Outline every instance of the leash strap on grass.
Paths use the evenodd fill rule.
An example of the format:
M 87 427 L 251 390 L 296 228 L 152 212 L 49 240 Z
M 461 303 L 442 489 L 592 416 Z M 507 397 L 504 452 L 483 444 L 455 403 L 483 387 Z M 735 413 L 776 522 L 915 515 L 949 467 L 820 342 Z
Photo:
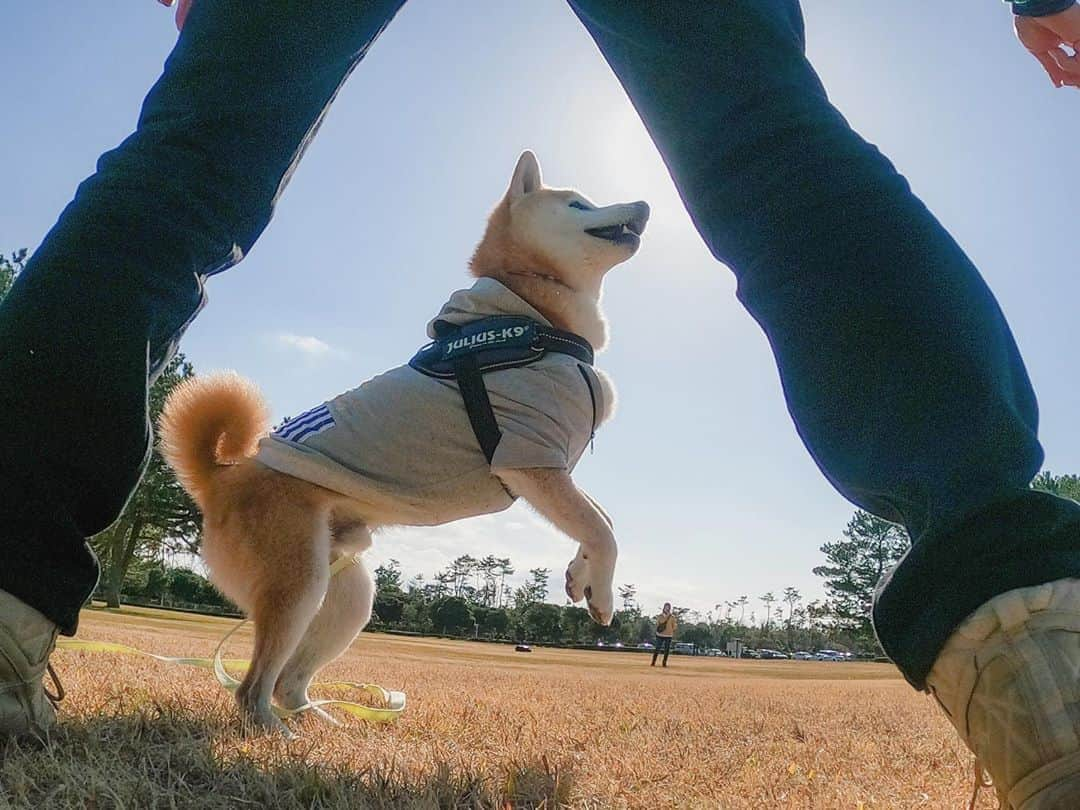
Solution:
M 251 662 L 245 659 L 222 659 L 224 645 L 247 622 L 246 618 L 230 629 L 218 644 L 212 658 L 170 657 L 146 652 L 130 646 L 116 643 L 77 639 L 58 639 L 56 648 L 74 651 L 142 655 L 165 663 L 197 667 L 212 670 L 221 686 L 232 692 L 241 684 L 225 668 L 247 669 Z M 359 718 L 372 722 L 386 723 L 395 721 L 405 710 L 406 698 L 404 692 L 387 690 L 377 685 L 342 681 L 312 684 L 312 688 L 347 688 L 365 692 L 385 702 L 385 707 L 377 708 L 354 702 L 335 699 L 318 699 L 291 710 L 276 706 L 271 707 L 277 716 L 285 718 L 313 710 L 319 715 L 332 720 L 323 710 L 327 708 L 337 708 Z M 359 558 L 352 556 L 338 558 L 330 568 L 331 577 L 350 565 L 357 564 Z

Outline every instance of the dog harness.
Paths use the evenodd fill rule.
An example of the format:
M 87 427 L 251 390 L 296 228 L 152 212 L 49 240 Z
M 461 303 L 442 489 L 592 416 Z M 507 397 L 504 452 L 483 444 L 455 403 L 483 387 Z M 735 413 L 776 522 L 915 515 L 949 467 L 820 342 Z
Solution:
M 458 326 L 443 320 L 436 320 L 432 325 L 437 339 L 421 348 L 409 362 L 409 366 L 424 375 L 439 379 L 454 379 L 457 383 L 473 431 L 487 461 L 491 464 L 502 436 L 483 379 L 484 373 L 530 365 L 551 352 L 566 354 L 591 367 L 594 361 L 594 352 L 588 341 L 578 335 L 541 324 L 531 318 L 514 316 L 492 316 Z M 593 443 L 598 419 L 596 394 L 589 373 L 579 364 L 579 370 L 588 388 L 593 412 L 590 447 Z
M 501 470 L 560 469 L 571 473 L 611 408 L 613 392 L 593 364 L 593 348 L 579 336 L 556 329 L 540 312 L 495 279 L 482 278 L 467 289 L 455 291 L 426 326 L 429 343 L 409 362 L 376 375 L 286 422 L 260 441 L 255 459 L 270 468 L 351 498 L 377 521 L 428 527 L 504 509 L 514 503 L 499 474 Z

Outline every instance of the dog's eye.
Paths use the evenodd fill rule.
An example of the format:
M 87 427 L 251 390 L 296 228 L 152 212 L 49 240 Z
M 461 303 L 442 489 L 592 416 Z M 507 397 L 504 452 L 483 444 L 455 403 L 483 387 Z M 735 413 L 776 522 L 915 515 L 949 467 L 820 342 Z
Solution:
M 576 200 L 569 202 L 569 207 L 579 209 L 585 211 L 591 210 L 588 206 L 581 202 Z

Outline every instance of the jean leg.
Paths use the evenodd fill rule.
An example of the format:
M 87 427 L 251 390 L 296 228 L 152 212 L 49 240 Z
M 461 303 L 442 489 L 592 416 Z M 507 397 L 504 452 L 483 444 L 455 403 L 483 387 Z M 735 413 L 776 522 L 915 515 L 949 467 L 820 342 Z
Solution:
M 790 413 L 802 438 L 822 472 L 845 497 L 871 512 L 906 525 L 915 546 L 877 595 L 874 619 L 881 644 L 913 684 L 919 686 L 951 631 L 980 604 L 1002 591 L 1080 573 L 1080 506 L 1027 490 L 1044 457 L 1036 436 L 1038 405 L 1002 311 L 972 263 L 881 152 L 857 135 L 832 105 L 805 55 L 801 12 L 795 0 L 652 3 L 645 0 L 569 0 L 635 105 L 664 159 L 696 227 L 714 256 L 736 272 L 739 299 L 763 328 L 774 352 Z
M 205 302 L 204 279 L 239 262 L 269 222 L 276 201 L 339 87 L 405 0 L 271 0 L 257 4 L 240 0 L 196 2 L 163 73 L 146 98 L 134 134 L 99 160 L 96 173 L 84 181 L 0 307 L 0 528 L 0 587 L 36 608 L 73 634 L 81 605 L 97 583 L 97 563 L 83 539 L 107 527 L 121 511 L 144 468 L 151 440 L 147 412 L 147 382 L 173 354 L 180 335 Z

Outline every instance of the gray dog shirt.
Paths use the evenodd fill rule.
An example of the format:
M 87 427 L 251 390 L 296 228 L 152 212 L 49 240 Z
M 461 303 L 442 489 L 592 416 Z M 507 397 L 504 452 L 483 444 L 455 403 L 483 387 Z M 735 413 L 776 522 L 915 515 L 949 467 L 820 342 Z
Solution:
M 476 439 L 455 381 L 428 377 L 403 364 L 292 419 L 260 442 L 256 460 L 269 467 L 357 500 L 371 523 L 388 522 L 430 526 L 505 509 L 514 501 L 494 474 L 501 469 L 548 468 L 572 471 L 590 440 L 594 428 L 608 416 L 614 394 L 605 376 L 565 354 L 550 353 L 530 365 L 485 373 L 484 381 L 502 436 L 489 466 Z M 523 299 L 494 279 L 480 278 L 470 289 L 456 291 L 426 329 L 433 339 L 435 320 L 461 325 L 490 316 L 525 316 L 549 327 L 551 323 Z M 592 381 L 592 395 L 582 372 Z

